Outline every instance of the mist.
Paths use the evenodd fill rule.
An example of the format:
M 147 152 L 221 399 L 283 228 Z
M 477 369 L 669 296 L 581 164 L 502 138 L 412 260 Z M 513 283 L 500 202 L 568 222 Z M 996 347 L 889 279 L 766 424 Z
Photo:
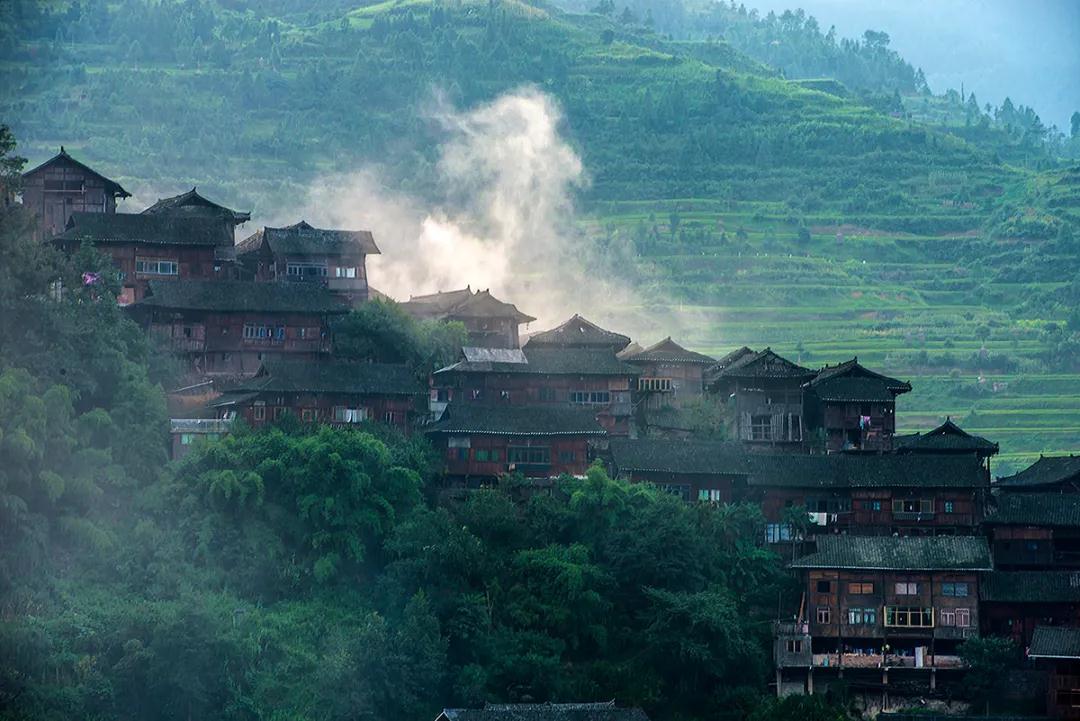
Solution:
M 816 18 L 823 30 L 834 24 L 840 36 L 860 37 L 867 28 L 889 33 L 892 48 L 915 67 L 922 67 L 932 91 L 939 94 L 950 88 L 976 94 L 980 104 L 1000 105 L 1005 97 L 1034 108 L 1047 126 L 1055 124 L 1068 134 L 1071 113 L 1080 109 L 1080 3 L 1068 0 L 903 0 L 746 0 L 745 5 L 765 13 L 801 8 Z
M 524 87 L 473 109 L 457 109 L 436 93 L 424 111 L 442 134 L 436 168 L 437 202 L 425 201 L 391 189 L 378 167 L 368 166 L 320 177 L 311 184 L 298 207 L 282 209 L 267 221 L 268 225 L 288 224 L 304 218 L 316 226 L 371 230 L 383 254 L 368 258 L 371 286 L 401 302 L 410 296 L 462 288 L 485 289 L 538 319 L 529 330 L 545 329 L 578 312 L 599 323 L 611 321 L 613 308 L 623 307 L 621 323 L 626 324 L 625 307 L 633 305 L 629 288 L 613 267 L 632 268 L 632 263 L 618 264 L 619 247 L 601 248 L 578 227 L 574 193 L 588 186 L 588 175 L 579 156 L 560 132 L 562 113 L 554 99 L 534 88 Z

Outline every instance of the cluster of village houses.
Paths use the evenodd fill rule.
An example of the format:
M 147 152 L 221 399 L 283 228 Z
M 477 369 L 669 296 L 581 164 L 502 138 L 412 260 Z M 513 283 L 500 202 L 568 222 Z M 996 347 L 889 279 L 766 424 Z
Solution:
M 462 322 L 470 337 L 457 362 L 434 372 L 426 384 L 403 366 L 343 361 L 334 356 L 332 321 L 379 294 L 367 284 L 366 257 L 380 252 L 370 232 L 316 228 L 302 221 L 284 228 L 262 228 L 237 243 L 235 230 L 251 216 L 210 201 L 193 189 L 132 214 L 115 212 L 124 188 L 62 152 L 24 176 L 23 204 L 38 215 L 44 238 L 69 251 L 89 243 L 111 255 L 122 279 L 120 301 L 150 334 L 185 360 L 195 380 L 171 399 L 187 412 L 173 421 L 173 454 L 180 457 L 198 437 L 221 435 L 237 417 L 256 427 L 290 414 L 307 423 L 350 424 L 374 420 L 429 437 L 443 457 L 445 484 L 458 488 L 479 487 L 513 471 L 537 482 L 564 474 L 581 474 L 597 459 L 629 482 L 650 482 L 692 503 L 758 503 L 766 520 L 760 541 L 775 546 L 803 581 L 798 607 L 775 624 L 776 692 L 811 692 L 838 678 L 889 706 L 890 699 L 944 692 L 963 670 L 957 647 L 966 639 L 988 634 L 1013 637 L 1047 679 L 1038 690 L 1053 716 L 1080 718 L 1080 456 L 1044 457 L 1016 475 L 993 478 L 990 463 L 999 446 L 948 422 L 920 434 L 896 434 L 896 401 L 912 387 L 851 360 L 819 368 L 806 368 L 769 350 L 740 348 L 718 359 L 689 350 L 668 338 L 647 347 L 576 315 L 556 327 L 521 335 L 535 319 L 486 291 L 462 290 L 413 297 L 400 306 L 415 318 Z M 735 433 L 725 441 L 693 441 L 684 409 L 704 402 L 725 408 Z

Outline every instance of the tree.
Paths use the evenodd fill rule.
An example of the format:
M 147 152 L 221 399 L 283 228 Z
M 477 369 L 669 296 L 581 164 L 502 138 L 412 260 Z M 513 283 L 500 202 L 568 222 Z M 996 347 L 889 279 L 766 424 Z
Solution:
M 1075 111 L 1070 118 L 1071 132 L 1071 137 L 1074 138 L 1080 137 L 1080 111 Z
M 986 714 L 990 714 L 992 700 L 999 697 L 1009 672 L 1020 665 L 1020 649 L 1012 639 L 1000 637 L 980 637 L 965 641 L 958 647 L 958 654 L 968 668 L 963 684 L 965 694 L 970 702 L 977 707 L 984 707 Z
M 461 347 L 467 344 L 467 333 L 463 325 L 457 322 L 449 323 L 431 320 L 417 321 L 392 301 L 376 300 L 362 305 L 339 321 L 334 328 L 335 352 L 343 357 L 359 360 L 387 363 L 409 364 L 419 376 L 426 379 L 431 371 L 455 361 Z
M 15 138 L 8 125 L 0 125 L 0 208 L 4 208 L 10 205 L 14 195 L 19 192 L 21 185 L 21 172 L 26 162 L 25 158 L 14 154 L 16 143 Z

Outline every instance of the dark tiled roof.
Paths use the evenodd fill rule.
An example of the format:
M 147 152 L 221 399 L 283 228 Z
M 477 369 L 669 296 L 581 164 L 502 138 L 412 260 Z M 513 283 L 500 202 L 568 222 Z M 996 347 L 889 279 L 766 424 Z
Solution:
M 506 405 L 490 406 L 471 404 L 456 405 L 452 403 L 447 407 L 439 421 L 428 428 L 427 433 L 505 435 L 602 435 L 606 433 L 596 420 L 595 409 L 569 406 L 510 406 Z
M 823 393 L 832 393 L 828 388 L 836 383 L 840 379 L 860 379 L 877 381 L 880 387 L 894 395 L 912 391 L 909 383 L 871 371 L 858 363 L 857 358 L 851 360 L 834 366 L 826 366 L 817 372 L 807 385 L 813 389 L 824 399 Z M 868 393 L 869 385 L 865 384 L 866 388 Z M 841 393 L 844 391 L 835 391 Z
M 980 488 L 986 485 L 985 470 L 976 456 L 888 455 L 833 454 L 804 456 L 789 454 L 748 454 L 746 458 L 751 471 L 748 485 L 768 487 L 811 488 Z
M 230 227 L 219 219 L 196 217 L 180 217 L 165 215 L 121 214 L 82 212 L 75 212 L 69 218 L 66 230 L 54 239 L 55 242 L 87 242 L 96 244 L 133 243 L 156 245 L 212 246 L 232 246 L 233 241 Z
M 402 308 L 411 315 L 420 319 L 433 318 L 441 319 L 452 318 L 513 318 L 519 323 L 528 323 L 536 319 L 522 312 L 514 305 L 497 299 L 487 290 L 472 292 L 468 285 L 466 289 L 411 297 L 409 301 L 401 304 Z
M 423 395 L 428 391 L 408 368 L 402 365 L 337 361 L 315 362 L 282 361 L 264 363 L 258 374 L 251 378 L 233 385 L 229 390 L 238 391 L 297 392 L 318 392 L 352 394 Z
M 190 191 L 164 199 L 160 199 L 151 206 L 142 211 L 142 214 L 162 214 L 203 217 L 224 217 L 236 223 L 243 223 L 250 220 L 250 213 L 233 210 L 209 200 L 199 194 L 194 186 Z
M 648 721 L 648 716 L 639 708 L 617 708 L 613 702 L 602 703 L 536 704 L 490 704 L 481 709 L 445 709 L 436 721 L 507 721 Z
M 149 295 L 131 307 L 157 307 L 185 310 L 256 312 L 348 313 L 350 307 L 340 298 L 318 283 L 284 283 L 228 281 L 177 280 L 173 281 L 149 281 Z
M 610 451 L 614 465 L 620 471 L 658 472 L 675 474 L 740 475 L 745 476 L 750 472 L 744 460 L 746 455 L 738 445 L 730 443 L 657 439 L 611 439 Z
M 714 364 L 715 360 L 708 356 L 688 350 L 673 341 L 670 336 L 658 343 L 634 354 L 621 356 L 629 363 L 649 363 L 656 362 L 677 363 Z
M 904 436 L 894 436 L 898 452 L 958 452 L 969 451 L 992 455 L 998 452 L 998 445 L 982 437 L 969 434 L 947 418 L 943 424 L 925 434 L 920 433 Z
M 67 162 L 81 169 L 86 172 L 96 176 L 103 181 L 107 192 L 113 195 L 125 198 L 131 195 L 118 183 L 102 175 L 88 166 L 69 155 L 61 145 L 60 151 L 57 155 L 44 162 L 23 174 L 24 179 L 58 162 Z
M 840 536 L 818 536 L 816 552 L 798 559 L 791 564 L 795 568 L 852 569 L 877 570 L 991 570 L 992 566 L 990 552 L 985 538 L 976 536 L 909 537 L 844 535 Z
M 989 525 L 1024 525 L 1080 528 L 1080 494 L 1032 493 L 1004 493 L 996 496 L 996 509 L 986 516 L 985 523 Z
M 604 375 L 637 376 L 641 372 L 638 368 L 618 360 L 611 348 L 570 348 L 538 347 L 527 345 L 523 351 L 528 363 L 508 362 L 476 361 L 465 360 L 438 371 L 435 375 L 454 373 L 501 373 L 559 375 Z
M 273 253 L 283 255 L 336 255 L 345 256 L 361 254 L 367 255 L 380 253 L 370 231 L 354 231 L 316 228 L 304 221 L 281 228 L 265 227 L 237 244 L 241 255 L 259 251 L 265 243 Z
M 808 379 L 814 375 L 814 371 L 796 364 L 778 355 L 769 348 L 759 352 L 743 353 L 739 357 L 720 369 L 717 375 L 724 378 L 799 378 Z
M 1014 475 L 996 479 L 995 485 L 1007 488 L 1020 488 L 1052 485 L 1070 480 L 1080 482 L 1080 456 L 1072 456 L 1042 457 L 1027 468 Z
M 815 394 L 823 401 L 832 402 L 890 402 L 894 400 L 895 396 L 882 381 L 870 378 L 840 377 L 825 381 L 814 387 Z
M 1080 603 L 1080 571 L 1042 571 L 996 571 L 985 576 L 980 583 L 980 600 L 986 602 L 1019 603 Z
M 1080 628 L 1039 626 L 1035 629 L 1028 653 L 1029 657 L 1036 658 L 1052 658 L 1075 659 L 1080 658 Z
M 755 352 L 747 346 L 743 346 L 726 354 L 716 361 L 716 367 L 719 369 L 725 368 L 735 362 L 748 355 L 753 355 Z
M 531 346 L 535 348 L 541 346 L 550 346 L 566 348 L 581 347 L 600 347 L 611 348 L 616 352 L 626 347 L 630 341 L 629 337 L 604 329 L 576 314 L 574 316 L 554 329 L 537 333 L 529 337 L 526 346 Z
M 678 474 L 708 473 L 746 476 L 748 486 L 816 489 L 873 488 L 980 488 L 986 485 L 985 471 L 976 456 L 912 456 L 833 454 L 825 455 L 773 454 L 745 453 L 738 444 L 660 439 L 616 440 L 611 441 L 613 460 L 620 469 L 648 470 Z

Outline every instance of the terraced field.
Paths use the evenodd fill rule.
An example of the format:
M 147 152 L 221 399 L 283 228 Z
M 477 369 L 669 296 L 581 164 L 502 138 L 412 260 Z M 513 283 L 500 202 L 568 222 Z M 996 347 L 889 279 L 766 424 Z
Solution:
M 669 332 L 695 349 L 717 356 L 742 345 L 766 346 L 811 367 L 857 357 L 866 365 L 911 381 L 915 390 L 898 401 L 898 426 L 904 432 L 930 428 L 950 416 L 965 428 L 1001 444 L 994 471 L 1001 475 L 1022 467 L 1042 453 L 1080 452 L 1080 374 L 1047 373 L 1041 357 L 1047 346 L 1046 333 L 1064 318 L 1024 319 L 999 309 L 1020 305 L 1041 284 L 988 282 L 986 269 L 925 260 L 943 255 L 943 247 L 969 234 L 934 237 L 850 227 L 839 230 L 824 217 L 800 243 L 796 230 L 763 206 L 731 212 L 700 201 L 683 201 L 647 209 L 640 204 L 606 206 L 602 218 L 586 225 L 592 233 L 640 235 L 643 222 L 652 240 L 638 272 L 638 289 L 647 300 L 634 310 L 610 320 L 627 324 L 648 342 Z M 678 206 L 678 226 L 690 235 L 708 227 L 708 235 L 693 253 L 672 253 L 670 208 Z

